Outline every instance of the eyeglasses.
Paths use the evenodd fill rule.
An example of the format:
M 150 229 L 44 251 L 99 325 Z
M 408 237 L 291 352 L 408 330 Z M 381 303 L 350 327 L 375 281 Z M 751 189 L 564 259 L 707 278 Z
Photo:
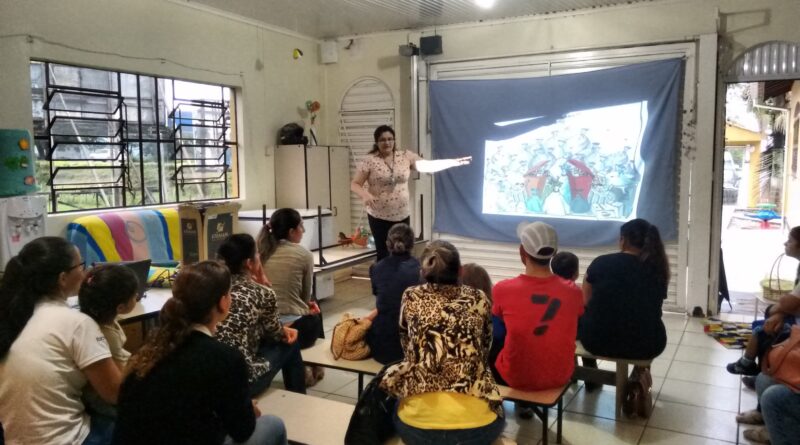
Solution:
M 80 270 L 85 270 L 86 262 L 84 261 L 80 263 L 79 263 L 68 268 L 67 271 L 71 271 L 76 268 L 80 267 L 82 269 Z
M 387 139 L 380 139 L 379 138 L 378 143 L 385 143 L 394 142 L 395 140 L 394 138 L 391 138 Z

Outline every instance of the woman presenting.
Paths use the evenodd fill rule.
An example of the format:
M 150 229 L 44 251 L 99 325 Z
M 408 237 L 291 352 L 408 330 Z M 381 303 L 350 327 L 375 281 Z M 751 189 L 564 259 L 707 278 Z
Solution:
M 423 160 L 416 154 L 408 150 L 397 151 L 395 144 L 395 131 L 389 125 L 382 125 L 375 129 L 373 150 L 358 164 L 356 174 L 351 183 L 351 190 L 363 200 L 367 210 L 370 229 L 374 237 L 378 261 L 389 255 L 385 242 L 389 229 L 396 223 L 410 223 L 410 212 L 408 182 L 411 170 L 426 173 L 433 173 L 452 167 L 466 165 L 471 162 L 471 156 L 462 158 L 430 161 Z

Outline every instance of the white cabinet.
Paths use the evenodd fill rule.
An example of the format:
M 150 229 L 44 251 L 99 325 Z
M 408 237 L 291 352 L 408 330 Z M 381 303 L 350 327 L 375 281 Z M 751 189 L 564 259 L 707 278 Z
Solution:
M 287 207 L 299 209 L 316 209 L 318 205 L 325 209 L 331 209 L 334 235 L 340 232 L 351 233 L 350 220 L 350 172 L 349 161 L 350 151 L 348 147 L 340 146 L 320 146 L 282 145 L 275 148 L 275 178 L 276 204 L 278 208 Z

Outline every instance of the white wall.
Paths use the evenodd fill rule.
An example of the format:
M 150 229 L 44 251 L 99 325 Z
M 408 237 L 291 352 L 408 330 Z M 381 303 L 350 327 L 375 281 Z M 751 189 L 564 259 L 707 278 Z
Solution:
M 317 60 L 317 44 L 313 39 L 281 33 L 193 8 L 160 0 L 73 0 L 57 1 L 35 0 L 20 1 L 0 0 L 0 128 L 32 128 L 29 65 L 30 58 L 229 85 L 237 88 L 241 94 L 239 103 L 240 183 L 243 209 L 254 209 L 265 203 L 274 206 L 273 158 L 265 155 L 267 147 L 275 144 L 278 129 L 285 123 L 302 120 L 299 109 L 309 99 L 322 97 L 322 72 Z M 75 218 L 74 213 L 48 218 L 48 234 L 62 235 L 67 222 Z M 299 61 L 292 60 L 291 52 L 297 46 L 306 54 Z M 264 68 L 256 68 L 259 59 Z

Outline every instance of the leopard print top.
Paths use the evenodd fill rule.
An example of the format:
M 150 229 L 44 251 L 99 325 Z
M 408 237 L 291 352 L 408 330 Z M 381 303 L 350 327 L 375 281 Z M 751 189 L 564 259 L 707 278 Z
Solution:
M 488 364 L 488 354 L 492 339 L 491 306 L 484 292 L 467 286 L 426 284 L 409 288 L 403 294 L 400 320 L 402 345 L 406 357 L 403 361 L 388 368 L 381 383 L 382 388 L 400 398 L 431 392 L 457 392 L 486 400 L 495 412 L 502 416 L 502 400 Z
M 232 275 L 232 286 L 231 290 L 232 300 L 228 317 L 217 326 L 216 338 L 220 341 L 237 349 L 243 354 L 248 365 L 250 384 L 271 370 L 271 365 L 265 358 L 257 356 L 258 349 L 264 339 L 276 341 L 281 341 L 284 336 L 282 326 L 279 320 L 275 293 L 269 288 L 254 282 L 249 276 L 242 274 Z

